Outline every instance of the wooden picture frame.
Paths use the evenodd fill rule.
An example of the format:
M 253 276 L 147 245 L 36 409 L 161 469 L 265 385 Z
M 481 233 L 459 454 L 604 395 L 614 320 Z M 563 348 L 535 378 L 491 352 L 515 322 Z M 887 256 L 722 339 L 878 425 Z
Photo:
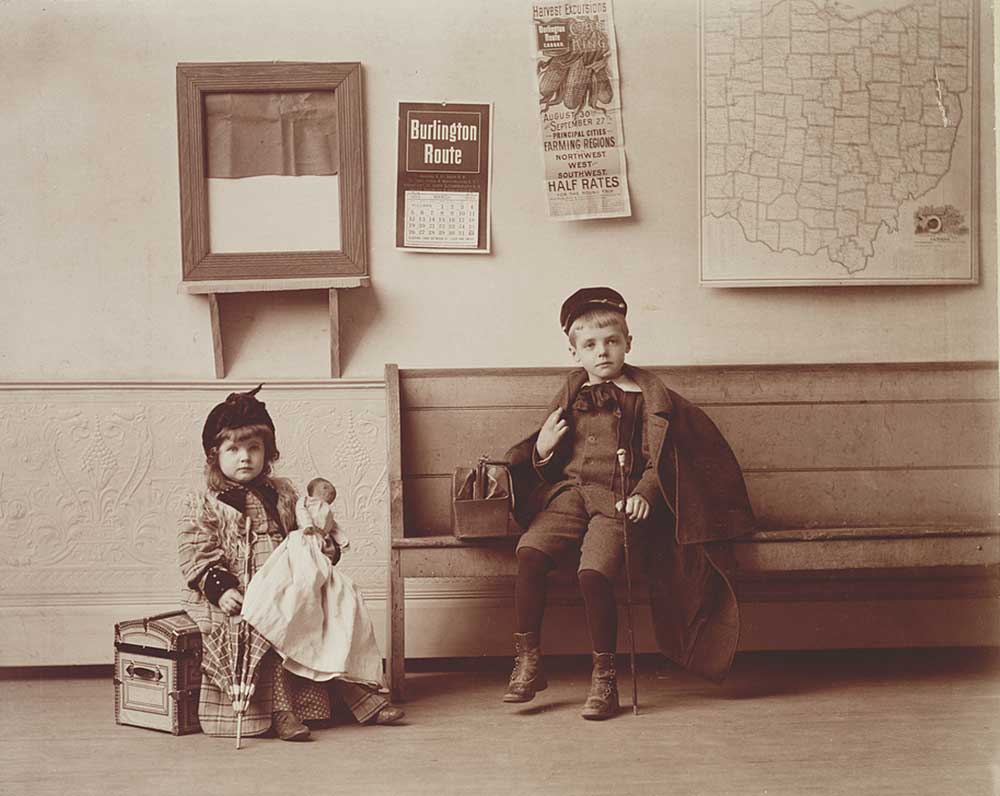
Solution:
M 176 67 L 182 256 L 182 290 L 192 294 L 260 290 L 359 287 L 368 284 L 363 104 L 360 63 L 268 62 L 244 62 L 240 63 L 180 63 Z M 210 248 L 205 111 L 205 96 L 210 93 L 249 92 L 301 92 L 306 91 L 334 91 L 338 118 L 340 225 L 341 249 L 322 251 L 212 252 Z

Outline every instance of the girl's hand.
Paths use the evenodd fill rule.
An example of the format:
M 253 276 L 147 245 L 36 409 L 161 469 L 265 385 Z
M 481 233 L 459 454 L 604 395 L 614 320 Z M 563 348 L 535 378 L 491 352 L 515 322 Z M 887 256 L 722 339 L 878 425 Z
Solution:
M 636 522 L 644 520 L 650 515 L 650 506 L 646 499 L 640 495 L 636 494 L 627 498 L 624 505 L 624 512 L 630 521 Z M 616 509 L 622 512 L 623 508 L 622 501 L 616 502 Z
M 240 613 L 242 606 L 243 596 L 236 588 L 225 591 L 219 599 L 219 608 L 227 614 L 231 616 Z
M 561 417 L 563 409 L 558 407 L 545 421 L 539 433 L 535 446 L 538 457 L 543 460 L 548 458 L 568 431 L 568 423 Z
M 323 536 L 323 531 L 318 528 L 311 525 L 301 529 L 302 535 L 307 536 L 314 535 Z

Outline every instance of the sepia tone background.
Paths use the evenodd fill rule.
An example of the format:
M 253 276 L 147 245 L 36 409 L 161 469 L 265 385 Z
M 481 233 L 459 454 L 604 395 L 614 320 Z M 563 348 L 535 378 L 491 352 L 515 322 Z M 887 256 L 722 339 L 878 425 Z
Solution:
M 698 286 L 698 3 L 620 1 L 615 7 L 633 218 L 568 224 L 545 221 L 529 4 L 357 2 L 220 3 L 90 2 L 0 3 L 3 37 L 0 59 L 7 101 L 0 133 L 0 253 L 4 283 L 0 296 L 0 627 L 0 665 L 107 663 L 112 658 L 111 625 L 118 618 L 168 610 L 178 595 L 172 540 L 178 495 L 200 481 L 198 432 L 207 409 L 230 391 L 266 381 L 264 396 L 275 416 L 283 459 L 279 472 L 300 483 L 320 472 L 339 486 L 338 517 L 359 544 L 344 566 L 361 581 L 375 614 L 383 611 L 386 519 L 383 363 L 409 367 L 489 367 L 570 364 L 556 318 L 560 302 L 579 285 L 611 284 L 628 298 L 635 341 L 631 362 L 652 365 L 963 362 L 997 359 L 997 259 L 992 14 L 984 2 L 981 29 L 981 284 L 971 287 L 716 290 Z M 371 287 L 341 292 L 343 380 L 329 381 L 329 316 L 325 291 L 224 295 L 221 308 L 229 378 L 215 384 L 207 300 L 178 293 L 180 255 L 174 67 L 180 61 L 361 61 L 364 75 Z M 396 104 L 399 100 L 494 102 L 493 255 L 417 255 L 394 251 Z M 464 601 L 509 606 L 509 592 L 428 588 L 409 593 L 424 607 L 415 655 L 455 654 L 464 648 L 443 632 L 451 607 Z

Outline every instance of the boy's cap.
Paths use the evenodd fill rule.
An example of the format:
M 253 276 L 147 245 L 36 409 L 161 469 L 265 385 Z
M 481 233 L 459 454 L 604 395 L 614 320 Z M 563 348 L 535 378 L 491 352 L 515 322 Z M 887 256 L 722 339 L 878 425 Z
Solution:
M 274 434 L 275 428 L 272 420 L 266 409 L 266 405 L 255 397 L 263 385 L 245 393 L 231 393 L 224 402 L 217 405 L 210 411 L 204 425 L 202 433 L 203 447 L 206 453 L 215 445 L 215 440 L 223 430 L 252 425 L 262 425 L 268 427 Z
M 592 287 L 578 290 L 563 303 L 560 313 L 560 323 L 564 332 L 568 334 L 570 327 L 575 319 L 586 312 L 596 309 L 605 309 L 621 313 L 624 317 L 627 313 L 627 304 L 621 295 L 613 289 L 606 287 Z

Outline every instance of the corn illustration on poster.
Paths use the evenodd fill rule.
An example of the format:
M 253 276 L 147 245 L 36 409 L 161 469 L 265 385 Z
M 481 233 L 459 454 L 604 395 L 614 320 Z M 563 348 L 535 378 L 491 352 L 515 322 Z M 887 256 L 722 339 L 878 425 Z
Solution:
M 548 214 L 552 219 L 561 220 L 626 217 L 631 215 L 628 187 L 616 42 L 611 3 L 607 1 L 534 3 L 532 7 L 540 124 Z

